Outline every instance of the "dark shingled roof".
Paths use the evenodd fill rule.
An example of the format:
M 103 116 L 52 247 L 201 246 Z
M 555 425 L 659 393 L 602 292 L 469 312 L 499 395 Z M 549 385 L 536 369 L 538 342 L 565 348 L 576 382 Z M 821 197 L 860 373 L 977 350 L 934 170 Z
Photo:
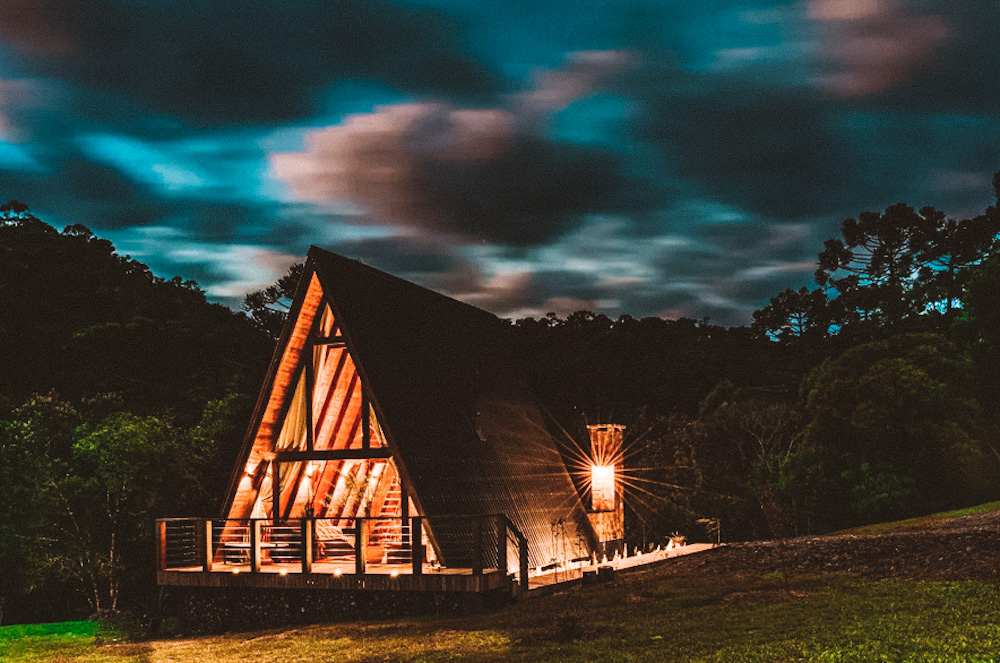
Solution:
M 504 513 L 527 538 L 532 566 L 543 564 L 577 548 L 583 553 L 594 549 L 596 540 L 580 499 L 542 415 L 519 379 L 507 343 L 509 326 L 494 315 L 320 248 L 310 247 L 306 275 L 313 266 L 375 408 L 403 476 L 416 493 L 413 498 L 425 516 Z

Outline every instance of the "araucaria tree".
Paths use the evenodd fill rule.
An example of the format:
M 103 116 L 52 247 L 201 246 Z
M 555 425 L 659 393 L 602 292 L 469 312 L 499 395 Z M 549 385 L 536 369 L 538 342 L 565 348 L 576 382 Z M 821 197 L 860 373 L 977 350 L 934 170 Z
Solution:
M 826 240 L 824 249 L 819 255 L 819 268 L 815 274 L 816 281 L 831 297 L 835 321 L 842 326 L 863 323 L 886 329 L 898 328 L 902 322 L 922 312 L 923 306 L 914 293 L 920 270 L 920 249 L 934 234 L 934 218 L 925 217 L 906 204 L 900 203 L 887 208 L 883 213 L 864 212 L 856 219 L 844 220 L 841 230 L 843 239 Z
M 1000 209 L 990 205 L 982 214 L 959 221 L 930 206 L 915 209 L 904 203 L 897 203 L 880 212 L 864 212 L 841 223 L 841 238 L 827 239 L 819 256 L 815 279 L 818 289 L 787 290 L 773 297 L 768 305 L 754 314 L 753 328 L 759 334 L 783 341 L 842 333 L 858 340 L 879 338 L 898 333 L 931 329 L 942 330 L 951 324 L 963 306 L 963 295 L 975 268 L 995 252 L 1000 234 Z

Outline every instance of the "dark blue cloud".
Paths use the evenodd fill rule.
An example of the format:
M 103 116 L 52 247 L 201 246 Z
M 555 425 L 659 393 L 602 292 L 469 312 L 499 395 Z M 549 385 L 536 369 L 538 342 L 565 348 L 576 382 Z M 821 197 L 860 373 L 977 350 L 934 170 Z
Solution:
M 465 52 L 455 22 L 441 13 L 375 0 L 267 0 L 233 3 L 188 1 L 136 2 L 110 0 L 6 0 L 0 4 L 0 41 L 20 56 L 27 71 L 66 80 L 82 86 L 114 92 L 145 104 L 151 112 L 174 116 L 201 125 L 244 124 L 306 117 L 316 106 L 323 87 L 344 78 L 380 80 L 402 91 L 472 97 L 497 91 L 501 79 Z

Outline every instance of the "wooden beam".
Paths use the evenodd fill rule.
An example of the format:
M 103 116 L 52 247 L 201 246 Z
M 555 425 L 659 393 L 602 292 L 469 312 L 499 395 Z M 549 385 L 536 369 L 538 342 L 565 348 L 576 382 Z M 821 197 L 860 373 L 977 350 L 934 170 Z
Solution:
M 313 345 L 346 345 L 345 338 L 341 335 L 333 335 L 335 336 L 318 337 L 312 340 Z
M 361 413 L 362 423 L 362 448 L 368 450 L 371 446 L 370 406 L 366 391 L 362 384 L 361 397 L 361 405 L 362 409 Z
M 391 459 L 391 450 L 384 447 L 377 447 L 368 449 L 350 449 L 299 451 L 280 451 L 275 454 L 275 463 L 282 463 L 306 461 L 352 460 L 357 459 Z
M 306 448 L 310 451 L 314 449 L 315 427 L 315 423 L 313 409 L 313 402 L 315 390 L 315 371 L 314 367 L 315 357 L 315 352 L 313 346 L 307 342 L 302 354 L 305 358 L 305 406 L 306 412 L 305 416 L 306 422 Z
M 294 478 L 289 484 L 286 490 L 287 494 L 284 504 L 284 510 L 281 514 L 280 520 L 287 520 L 290 516 L 292 510 L 295 504 L 298 500 L 299 493 L 303 479 L 305 475 L 307 463 L 302 463 L 297 467 L 297 472 Z M 277 526 L 279 518 L 275 518 L 274 522 Z
M 276 525 L 280 515 L 280 500 L 281 494 L 280 481 L 280 470 L 279 463 L 275 460 L 271 460 L 271 477 L 272 499 L 272 516 Z

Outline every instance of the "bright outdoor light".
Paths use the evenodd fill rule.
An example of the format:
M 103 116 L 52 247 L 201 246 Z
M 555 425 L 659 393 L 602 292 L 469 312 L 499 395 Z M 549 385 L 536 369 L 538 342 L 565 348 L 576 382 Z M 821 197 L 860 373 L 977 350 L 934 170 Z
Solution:
M 615 465 L 591 465 L 591 472 L 592 511 L 613 511 L 615 507 Z

